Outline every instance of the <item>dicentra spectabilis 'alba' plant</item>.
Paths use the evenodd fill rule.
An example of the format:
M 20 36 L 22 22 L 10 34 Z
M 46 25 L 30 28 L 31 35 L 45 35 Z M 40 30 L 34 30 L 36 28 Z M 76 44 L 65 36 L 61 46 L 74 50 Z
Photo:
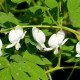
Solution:
M 34 40 L 38 43 L 36 47 L 37 49 L 42 50 L 47 47 L 45 45 L 44 43 L 46 39 L 45 35 L 42 31 L 35 27 L 32 28 L 32 33 Z
M 50 38 L 48 42 L 48 44 L 50 47 L 50 48 L 54 49 L 54 54 L 58 54 L 60 52 L 58 50 L 59 46 L 64 44 L 68 39 L 67 37 L 64 41 L 65 35 L 64 31 L 61 30 L 59 31 L 55 34 L 53 34 Z M 46 48 L 45 51 L 46 51 L 50 50 Z
M 1 52 L 2 47 L 3 43 L 2 45 L 2 40 L 0 38 L 0 57 L 2 54 L 2 50 Z
M 80 57 L 80 43 L 79 41 L 76 45 L 76 51 L 78 54 L 77 53 L 76 57 Z
M 12 29 L 9 33 L 9 40 L 12 44 L 9 45 L 5 48 L 10 48 L 14 46 L 15 46 L 16 50 L 20 50 L 19 49 L 21 46 L 19 42 L 21 38 L 22 39 L 23 39 L 26 33 L 26 32 L 27 31 L 23 32 L 23 27 L 22 29 L 20 25 L 17 25 L 15 29 Z

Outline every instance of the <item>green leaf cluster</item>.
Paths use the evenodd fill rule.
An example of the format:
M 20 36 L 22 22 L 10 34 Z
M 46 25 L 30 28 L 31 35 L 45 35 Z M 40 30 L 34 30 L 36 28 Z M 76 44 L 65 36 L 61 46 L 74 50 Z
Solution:
M 79 37 L 78 35 L 80 34 L 80 33 L 75 30 L 79 28 L 80 28 L 80 0 L 0 0 L 0 39 L 2 40 L 3 44 L 2 50 L 1 50 L 3 54 L 0 58 L 0 80 L 52 80 L 51 77 L 54 73 L 47 73 L 46 75 L 46 71 L 50 69 L 51 72 L 59 69 L 66 69 L 63 67 L 64 63 L 73 63 L 73 65 L 76 61 L 78 63 L 80 62 L 80 58 L 75 57 L 76 53 L 77 55 L 75 48 L 76 50 L 76 43 L 78 42 L 76 36 Z M 61 47 L 63 48 L 59 47 L 59 52 L 61 52 L 61 54 L 54 55 L 53 52 L 55 51 L 41 51 L 36 48 L 37 43 L 33 38 L 32 32 L 32 28 L 30 27 L 35 27 L 37 26 L 42 28 L 39 28 L 43 31 L 46 37 L 45 45 L 48 47 L 48 41 L 51 35 L 57 33 L 57 31 L 62 30 L 64 30 L 66 34 L 66 38 L 67 37 L 70 39 Z M 21 25 L 21 27 L 25 29 L 22 30 L 27 31 L 25 38 L 20 40 L 21 47 L 17 52 L 14 47 L 7 49 L 6 50 L 6 46 L 10 43 L 8 37 L 9 35 L 5 33 L 8 32 L 13 29 L 16 25 Z M 64 62 L 60 66 L 61 61 Z M 58 64 L 59 64 L 57 67 L 55 66 Z M 66 30 L 68 31 L 65 31 Z M 68 32 L 69 31 L 71 32 Z
M 75 1 L 77 0 L 68 0 L 67 3 L 67 5 L 69 13 L 70 19 L 74 28 L 80 28 L 80 5 L 79 7 L 80 3 L 80 0 Z
M 14 80 L 12 79 L 17 80 L 23 80 L 21 79 L 28 80 L 26 79 L 31 80 L 33 79 L 34 80 L 41 80 L 39 79 L 44 80 L 48 80 L 48 78 L 46 74 L 45 75 L 45 70 L 43 70 L 40 66 L 36 65 L 38 64 L 42 65 L 51 64 L 50 60 L 49 62 L 47 58 L 46 60 L 46 58 L 42 56 L 42 58 L 40 58 L 40 57 L 35 55 L 31 55 L 28 51 L 25 51 L 24 56 L 22 57 L 19 55 L 14 55 L 9 58 L 14 61 L 10 63 L 9 63 L 7 59 L 2 57 L 0 57 L 0 70 L 1 68 L 0 73 L 0 80 Z

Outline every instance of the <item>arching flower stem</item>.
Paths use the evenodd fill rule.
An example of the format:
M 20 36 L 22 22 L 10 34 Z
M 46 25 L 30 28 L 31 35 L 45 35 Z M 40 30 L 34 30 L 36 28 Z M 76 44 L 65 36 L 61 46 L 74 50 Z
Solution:
M 30 28 L 34 27 L 47 28 L 54 28 L 61 29 L 61 28 L 62 27 L 63 30 L 64 29 L 71 32 L 75 34 L 80 34 L 80 32 L 77 31 L 67 27 L 68 26 L 53 26 L 43 25 L 27 25 L 25 26 L 20 26 L 23 28 L 32 27 Z M 14 26 L 13 28 L 3 29 L 5 30 L 0 30 L 0 32 L 2 32 L 10 30 L 15 28 Z
M 76 34 L 80 34 L 80 32 L 77 31 L 73 29 L 69 28 L 66 26 L 54 26 L 42 25 L 28 25 L 24 26 L 20 26 L 23 28 L 32 27 L 30 28 L 35 27 L 48 28 L 52 28 L 63 29 L 68 31 L 71 32 L 76 35 Z M 7 31 L 12 30 L 10 29 L 15 29 L 15 27 L 14 27 L 12 28 L 11 28 L 0 30 L 1 33 Z M 78 38 L 78 40 L 79 40 L 79 39 Z
M 80 66 L 67 66 L 59 67 L 57 66 L 51 69 L 46 71 L 45 73 L 49 73 L 57 70 L 66 69 L 72 69 L 72 68 L 76 69 L 80 69 Z

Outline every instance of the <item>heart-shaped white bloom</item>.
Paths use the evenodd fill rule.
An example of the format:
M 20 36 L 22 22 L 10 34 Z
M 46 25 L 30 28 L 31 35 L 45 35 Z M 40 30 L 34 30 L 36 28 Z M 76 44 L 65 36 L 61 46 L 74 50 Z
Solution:
M 19 38 L 19 36 L 15 30 L 11 30 L 9 33 L 9 41 L 12 43 L 16 42 Z
M 58 46 L 58 38 L 56 34 L 53 34 L 50 38 L 48 42 L 48 45 L 52 48 L 54 49 L 55 48 Z
M 35 47 L 38 48 L 36 49 L 43 50 L 44 47 L 45 49 L 45 44 L 44 43 L 46 39 L 45 35 L 42 31 L 35 27 L 32 28 L 32 33 L 34 40 L 39 44 Z
M 26 33 L 26 30 L 24 33 L 23 30 L 21 27 L 22 26 L 17 25 L 19 26 L 16 26 L 16 28 L 11 30 L 9 33 L 9 40 L 12 44 L 9 45 L 5 48 L 9 48 L 14 46 L 15 45 L 16 50 L 19 50 L 20 46 L 21 47 L 19 43 L 20 39 L 23 39 Z
M 59 46 L 61 44 L 62 44 L 63 41 L 65 37 L 65 35 L 64 31 L 61 30 L 57 32 L 57 37 Z
M 2 54 L 2 50 L 1 52 L 2 47 L 3 43 L 2 45 L 2 40 L 0 38 L 0 57 Z
M 18 38 L 23 39 L 26 33 L 26 32 L 27 31 L 23 32 L 23 27 L 22 29 L 20 25 L 17 25 L 15 29 L 16 34 L 17 32 Z
M 77 53 L 76 57 L 80 57 L 80 43 L 79 41 L 76 45 L 76 51 L 78 54 Z
M 67 37 L 64 41 L 65 35 L 64 31 L 61 30 L 56 33 L 58 34 L 53 34 L 50 38 L 48 42 L 48 44 L 50 47 L 51 48 L 55 49 L 54 50 L 54 54 L 58 54 L 58 50 L 59 46 L 64 44 L 68 39 Z M 44 49 L 47 51 L 49 50 Z

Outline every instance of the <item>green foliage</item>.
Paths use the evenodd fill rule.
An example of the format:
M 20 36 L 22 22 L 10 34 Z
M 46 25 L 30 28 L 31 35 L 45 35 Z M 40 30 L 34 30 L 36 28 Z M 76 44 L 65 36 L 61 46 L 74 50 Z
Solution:
M 63 0 L 65 2 L 68 0 Z
M 32 62 L 37 64 L 42 65 L 51 64 L 51 63 L 48 59 L 41 55 L 32 55 L 27 51 L 26 50 L 23 56 L 23 57 Z
M 37 44 L 34 40 L 32 36 L 33 35 L 27 35 L 25 38 L 25 43 L 28 44 L 26 43 L 31 43 L 31 44 L 36 46 Z
M 75 1 L 77 0 L 75 0 L 71 1 L 73 0 L 68 0 L 67 4 L 69 13 L 70 19 L 72 23 L 72 24 L 74 27 L 74 28 L 78 27 L 76 28 L 80 28 L 80 5 L 79 7 L 80 3 L 80 0 Z
M 75 60 L 74 56 L 73 58 L 71 58 L 65 61 L 68 63 L 74 62 Z
M 0 57 L 0 69 L 7 67 L 9 63 L 10 62 L 6 61 L 8 60 L 2 57 Z
M 26 1 L 29 5 L 30 4 L 32 0 L 10 0 L 13 2 L 18 4 Z
M 65 62 L 70 63 L 70 62 L 74 62 L 75 57 L 75 53 L 77 53 L 73 50 L 75 50 L 75 44 L 77 43 L 76 38 L 75 40 L 72 36 L 68 35 L 70 38 L 66 44 L 67 45 L 63 45 L 63 49 L 62 47 L 63 51 L 62 54 L 65 61 Z
M 44 15 L 44 19 L 42 23 L 45 24 L 51 24 L 52 22 L 52 21 L 49 16 Z
M 0 73 L 0 80 L 12 80 L 11 73 L 10 74 L 10 70 L 7 66 L 7 68 L 1 70 Z
M 9 65 L 9 66 L 5 68 L 0 71 L 0 79 L 3 80 L 12 80 L 12 76 L 15 80 L 23 80 L 21 79 L 28 80 L 26 79 L 30 80 L 33 79 L 34 80 L 38 80 L 42 79 L 43 80 L 48 80 L 48 79 L 45 73 L 40 67 L 35 64 L 28 61 L 25 63 L 18 63 L 14 62 L 10 64 Z M 3 74 L 4 74 L 4 75 L 3 76 Z M 34 76 L 35 76 L 35 77 L 34 78 Z
M 30 7 L 29 10 L 33 13 L 37 12 L 36 11 L 41 9 L 43 13 L 46 9 L 46 8 L 42 6 L 33 6 L 35 7 Z M 37 16 L 39 14 L 38 12 Z
M 42 30 L 46 36 L 50 36 L 52 33 L 47 30 L 49 29 L 44 29 L 46 30 Z
M 80 39 L 80 32 L 77 31 L 78 28 L 80 28 L 80 0 L 0 0 L 0 40 L 1 38 L 3 45 L 1 49 L 0 47 L 0 56 L 1 54 L 1 50 L 3 54 L 0 57 L 0 80 L 52 80 L 51 77 L 52 74 L 53 76 L 56 70 L 74 68 L 80 69 L 80 64 L 77 65 L 79 66 L 73 66 L 73 65 L 75 62 L 80 63 L 80 57 L 76 57 L 77 52 L 76 51 L 76 45 L 79 39 L 80 42 Z M 49 51 L 45 51 L 45 48 L 42 50 L 37 49 L 37 44 L 38 44 L 42 47 L 41 45 L 44 43 L 47 48 L 50 48 L 48 41 L 51 35 L 55 34 L 60 30 L 64 30 L 65 34 L 65 38 L 69 38 L 67 42 L 61 47 L 60 45 L 56 45 L 60 47 L 58 47 L 59 53 L 55 55 L 54 52 L 55 49 Z M 22 29 L 23 27 L 23 32 L 26 31 L 28 32 L 25 35 L 24 39 L 21 38 L 21 40 L 19 42 L 21 46 L 19 50 L 15 50 L 15 46 L 11 48 L 7 49 L 6 46 L 12 42 L 14 43 L 17 41 L 13 41 L 11 42 L 9 36 L 9 31 L 13 29 L 17 25 L 21 25 Z M 42 40 L 41 42 L 42 44 L 38 43 L 37 41 L 33 39 L 32 28 L 33 27 L 37 27 L 44 33 L 46 38 L 44 42 Z M 67 64 L 72 63 L 71 66 L 71 67 Z M 55 43 L 57 41 L 53 42 L 52 40 L 52 43 Z M 41 34 L 41 38 L 43 38 L 42 36 Z M 17 43 L 14 45 L 17 45 L 18 41 Z M 66 63 L 66 66 L 62 66 L 65 65 Z M 39 33 L 34 33 L 37 34 Z M 15 40 L 15 35 L 14 38 Z M 1 43 L 0 46 L 1 48 Z M 52 72 L 54 73 L 49 73 Z M 62 75 L 61 72 L 60 74 Z M 56 78 L 55 80 L 57 80 Z M 64 80 L 66 80 L 65 78 Z M 73 29 L 74 28 L 76 29 Z M 12 35 L 13 37 L 13 34 Z
M 6 13 L 2 12 L 0 14 L 0 24 L 2 24 L 3 26 L 0 27 L 7 27 L 5 25 L 8 24 L 12 23 L 16 25 L 18 25 L 20 22 L 21 21 L 16 18 L 15 17 L 10 11 L 8 14 L 8 16 Z M 8 25 L 8 27 L 9 27 L 9 26 Z
M 48 7 L 53 8 L 57 7 L 58 5 L 57 1 L 55 0 L 45 0 L 45 3 Z
M 70 46 L 65 46 L 64 44 L 63 49 L 63 50 L 70 51 L 74 49 L 74 45 Z
M 44 71 L 39 67 L 35 64 L 27 61 L 26 64 L 28 64 L 31 68 L 33 71 L 34 72 L 36 73 L 36 76 L 43 80 L 48 80 L 48 79 Z
M 28 61 L 19 55 L 13 55 L 9 58 L 12 59 L 17 62 L 24 62 Z

